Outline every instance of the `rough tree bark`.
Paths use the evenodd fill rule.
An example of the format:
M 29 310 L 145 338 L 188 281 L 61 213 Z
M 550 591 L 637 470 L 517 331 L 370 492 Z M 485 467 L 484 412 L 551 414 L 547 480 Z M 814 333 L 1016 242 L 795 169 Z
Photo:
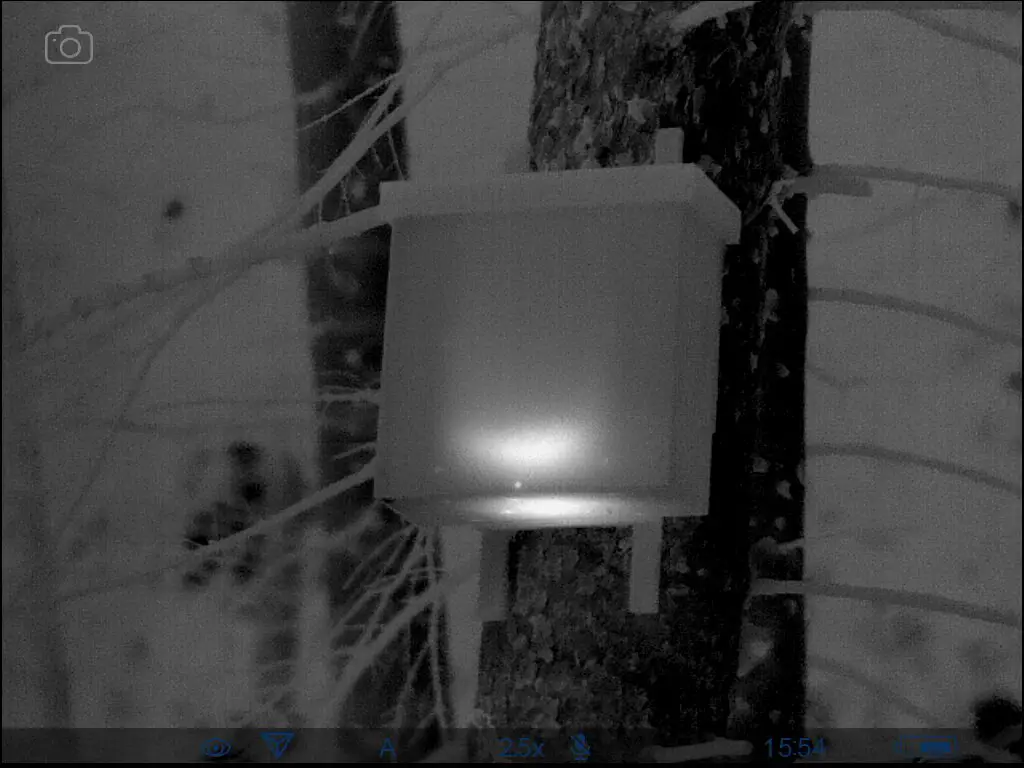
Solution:
M 787 542 L 802 536 L 803 384 L 806 290 L 804 235 L 789 233 L 766 203 L 771 185 L 790 170 L 809 171 L 806 102 L 809 22 L 793 17 L 793 3 L 762 3 L 679 34 L 668 23 L 693 2 L 626 3 L 544 2 L 530 126 L 531 168 L 541 171 L 651 163 L 656 130 L 677 125 L 685 130 L 684 162 L 698 163 L 745 215 L 741 243 L 727 252 L 724 266 L 718 414 L 709 517 L 664 522 L 661 611 L 657 617 L 632 617 L 626 608 L 630 537 L 627 529 L 584 529 L 521 533 L 512 543 L 510 618 L 486 627 L 481 665 L 481 708 L 501 727 L 592 729 L 596 738 L 610 736 L 600 759 L 628 758 L 642 732 L 663 746 L 686 745 L 718 736 L 756 739 L 759 732 L 803 725 L 803 610 L 798 598 L 744 604 L 752 573 L 800 579 L 803 564 L 790 558 L 755 556 L 754 543 L 766 538 Z M 775 653 L 738 685 L 736 674 L 744 615 L 774 633 Z M 805 200 L 792 198 L 786 211 L 798 228 L 804 224 Z

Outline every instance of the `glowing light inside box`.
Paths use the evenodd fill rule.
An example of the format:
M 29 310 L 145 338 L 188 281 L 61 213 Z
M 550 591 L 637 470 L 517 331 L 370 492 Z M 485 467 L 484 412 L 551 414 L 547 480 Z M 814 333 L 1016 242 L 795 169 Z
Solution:
M 508 500 L 506 507 L 501 510 L 502 516 L 513 516 L 518 519 L 535 521 L 569 519 L 580 519 L 593 514 L 598 514 L 602 506 L 591 497 L 578 497 L 540 496 L 534 497 Z
M 585 457 L 587 442 L 579 432 L 563 428 L 541 428 L 479 436 L 469 441 L 476 456 L 491 464 L 510 470 L 527 470 L 556 469 L 576 465 Z M 522 481 L 516 480 L 513 485 L 518 489 L 522 487 Z
M 663 518 L 706 514 L 717 395 L 722 253 L 726 244 L 738 242 L 741 214 L 697 166 L 679 164 L 675 150 L 672 163 L 660 166 L 509 175 L 463 183 L 401 182 L 383 184 L 380 195 L 392 225 L 375 492 L 413 519 L 498 530 L 642 524 Z

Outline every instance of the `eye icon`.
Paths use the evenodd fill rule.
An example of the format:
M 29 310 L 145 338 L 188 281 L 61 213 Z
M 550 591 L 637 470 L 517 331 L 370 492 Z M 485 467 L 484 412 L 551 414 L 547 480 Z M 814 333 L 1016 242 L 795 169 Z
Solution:
M 221 738 L 215 737 L 204 742 L 201 748 L 202 753 L 206 758 L 216 759 L 229 756 L 233 750 L 232 745 L 227 741 Z

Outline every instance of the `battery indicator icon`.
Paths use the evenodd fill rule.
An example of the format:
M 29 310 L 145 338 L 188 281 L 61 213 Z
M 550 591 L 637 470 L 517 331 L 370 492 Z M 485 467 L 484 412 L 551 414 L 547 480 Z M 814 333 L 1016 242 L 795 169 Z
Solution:
M 905 757 L 914 758 L 929 758 L 933 759 L 952 758 L 957 754 L 957 740 L 955 736 L 949 735 L 901 735 L 897 741 L 897 752 Z

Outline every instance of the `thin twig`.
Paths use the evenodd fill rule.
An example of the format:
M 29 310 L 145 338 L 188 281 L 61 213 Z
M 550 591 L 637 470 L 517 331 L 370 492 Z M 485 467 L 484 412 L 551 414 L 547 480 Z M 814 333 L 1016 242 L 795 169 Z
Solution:
M 430 604 L 430 611 L 427 646 L 430 650 L 431 656 L 431 680 L 434 699 L 434 707 L 437 717 L 439 726 L 444 733 L 448 732 L 449 727 L 444 700 L 444 689 L 441 679 L 440 650 L 441 645 L 440 630 L 440 602 L 436 601 Z M 428 588 L 436 588 L 438 571 L 434 548 L 438 546 L 437 529 L 431 529 L 428 533 L 425 547 L 426 551 Z
M 366 621 L 364 631 L 355 645 L 359 647 L 366 646 L 379 626 L 386 610 L 391 606 L 393 597 L 397 591 L 411 582 L 410 572 L 422 561 L 422 554 L 421 550 L 425 541 L 425 532 L 418 532 L 416 537 L 402 564 L 400 571 L 389 580 L 387 586 L 380 594 L 371 617 Z M 381 573 L 389 573 L 394 560 L 402 553 L 402 549 L 396 549 L 393 557 L 381 569 Z
M 349 67 L 356 65 L 363 53 L 363 44 L 373 25 L 381 20 L 381 11 L 390 10 L 397 13 L 397 9 L 393 9 L 393 4 L 388 2 L 371 2 L 369 12 L 363 15 L 361 24 L 353 41 L 349 47 Z
M 959 464 L 867 443 L 820 443 L 807 445 L 806 457 L 835 456 L 860 457 L 920 467 L 981 484 L 1021 498 L 1021 489 L 1019 485 L 990 473 L 975 469 Z
M 332 727 L 328 713 L 341 711 L 342 707 L 365 672 L 380 655 L 413 620 L 433 601 L 446 598 L 462 587 L 473 574 L 473 569 L 468 567 L 442 577 L 435 586 L 414 597 L 402 610 L 392 617 L 370 645 L 359 649 L 359 653 L 350 660 L 336 686 L 331 700 L 317 710 L 324 713 L 320 720 L 313 723 L 313 727 Z
M 806 537 L 782 543 L 777 544 L 776 551 L 783 553 L 805 547 L 813 547 L 823 541 L 845 537 L 854 537 L 865 534 L 865 528 L 863 524 L 859 523 L 848 527 L 838 529 L 817 534 L 812 537 Z M 913 533 L 921 531 L 921 526 L 916 524 L 905 524 L 907 525 L 883 526 L 873 530 L 883 530 L 887 536 L 898 533 Z
M 1020 66 L 1021 62 L 1021 50 L 1011 45 L 1002 42 L 972 30 L 952 24 L 931 14 L 908 9 L 891 11 L 895 15 L 914 22 L 945 37 L 972 45 L 997 54 Z
M 942 174 L 924 172 L 883 166 L 852 164 L 825 164 L 815 167 L 813 175 L 834 176 L 837 180 L 844 176 L 890 182 L 905 183 L 946 190 L 964 191 L 998 197 L 1019 205 L 1021 200 L 1021 190 L 1005 184 L 984 180 L 968 179 Z
M 82 335 L 77 334 L 69 340 L 63 348 L 47 347 L 40 350 L 44 354 L 23 356 L 20 365 L 36 374 L 44 375 L 62 366 L 73 365 L 101 354 L 113 342 L 122 341 L 125 331 L 132 333 L 137 332 L 142 324 L 150 320 L 155 313 L 153 308 L 128 305 L 113 312 L 111 317 L 105 318 L 94 327 L 84 326 Z M 182 298 L 192 286 L 186 282 L 169 293 L 167 304 Z M 108 351 L 116 354 L 137 356 L 140 350 L 130 346 L 114 348 Z
M 906 299 L 895 296 L 851 289 L 820 287 L 810 287 L 807 299 L 812 302 L 833 303 L 840 303 L 874 307 L 933 319 L 974 334 L 993 342 L 1022 348 L 1022 339 L 1020 335 L 983 324 L 968 315 L 943 308 L 936 305 Z
M 353 621 L 375 598 L 377 602 L 372 618 L 359 622 L 364 629 L 359 640 L 352 645 L 363 645 L 377 627 L 383 608 L 386 608 L 386 600 L 380 599 L 378 594 L 368 590 L 363 590 L 355 602 L 351 604 L 342 616 L 335 620 L 330 629 L 332 641 L 336 638 L 341 637 L 345 631 L 355 625 Z M 405 552 L 410 538 L 414 539 L 403 565 L 407 569 L 419 556 L 416 550 L 420 540 L 420 530 L 413 529 L 409 537 L 389 553 L 387 558 L 377 571 L 384 573 L 388 572 L 394 564 Z M 387 598 L 397 590 L 397 579 L 393 579 L 388 582 L 389 588 L 395 586 L 387 594 Z
M 408 180 L 402 167 L 401 158 L 394 140 L 394 131 L 389 129 L 387 133 L 387 137 L 390 150 L 394 159 L 395 166 L 398 177 L 402 182 Z
M 331 461 L 341 461 L 364 453 L 376 451 L 376 442 L 367 442 L 358 445 L 355 447 L 331 457 Z
M 923 726 L 928 727 L 940 728 L 944 726 L 940 719 L 928 711 L 918 706 L 908 699 L 892 691 L 887 685 L 854 667 L 826 657 L 808 653 L 805 658 L 809 667 L 822 670 L 836 676 L 849 679 L 870 692 L 879 701 L 887 701 L 906 713 L 918 719 Z
M 363 246 L 355 241 L 343 242 L 388 221 L 387 212 L 378 206 L 353 213 L 338 221 L 293 231 L 332 188 L 341 182 L 354 165 L 377 140 L 408 115 L 455 67 L 519 34 L 525 28 L 524 24 L 505 29 L 453 57 L 433 65 L 431 78 L 416 96 L 391 111 L 367 130 L 359 132 L 322 177 L 291 209 L 215 258 L 198 257 L 181 266 L 148 273 L 135 282 L 113 285 L 92 296 L 74 300 L 71 309 L 39 322 L 26 337 L 25 346 L 30 347 L 51 337 L 65 327 L 102 309 L 117 307 L 147 294 L 169 291 L 184 283 L 198 280 L 279 259 L 312 258 L 316 250 L 333 246 L 339 254 L 362 252 Z M 383 115 L 412 70 L 406 66 L 395 78 L 371 115 Z
M 418 655 L 409 669 L 402 689 L 399 694 L 395 708 L 393 720 L 390 724 L 391 728 L 399 729 L 403 729 L 406 712 L 406 704 L 412 692 L 415 681 L 420 668 L 427 659 L 429 647 L 425 646 L 416 654 Z
M 353 475 L 328 486 L 243 531 L 224 538 L 206 546 L 171 559 L 155 567 L 140 570 L 118 578 L 61 590 L 52 602 L 62 602 L 151 582 L 169 572 L 182 567 L 194 567 L 204 560 L 237 548 L 256 536 L 273 534 L 300 515 L 316 508 L 339 495 L 373 480 L 375 469 L 372 461 Z M 32 610 L 44 608 L 46 601 L 33 596 L 20 596 L 4 606 L 4 610 Z
M 255 423 L 283 422 L 288 423 L 296 419 L 306 420 L 301 414 L 271 418 L 267 416 L 267 409 L 278 407 L 299 406 L 322 406 L 340 403 L 375 405 L 379 404 L 379 390 L 338 387 L 326 387 L 316 396 L 309 398 L 208 398 L 186 401 L 156 403 L 138 410 L 136 418 L 124 420 L 121 425 L 122 431 L 129 432 L 174 434 L 183 430 L 212 429 L 220 425 L 230 425 L 243 423 L 227 416 L 223 422 L 204 416 L 202 425 L 185 422 L 180 418 L 175 418 L 174 423 L 166 424 L 141 420 L 141 416 L 209 408 L 237 408 L 249 413 L 255 412 Z M 42 419 L 43 423 L 56 427 L 109 427 L 116 423 L 114 419 L 92 417 L 72 414 L 48 416 Z
M 69 539 L 77 529 L 76 522 L 86 499 L 101 475 L 109 455 L 121 433 L 121 427 L 146 383 L 147 377 L 156 361 L 173 339 L 178 336 L 183 326 L 202 308 L 241 278 L 242 273 L 236 273 L 220 279 L 175 314 L 167 328 L 149 347 L 127 391 L 114 423 L 108 431 L 100 448 L 91 465 L 86 479 L 73 503 L 57 522 L 59 528 L 58 539 L 58 552 L 64 553 Z
M 378 205 L 353 214 L 339 221 L 319 225 L 284 235 L 273 243 L 260 239 L 248 239 L 229 248 L 215 259 L 194 258 L 181 265 L 150 272 L 133 281 L 111 285 L 90 296 L 74 300 L 68 310 L 44 319 L 34 325 L 21 346 L 26 349 L 49 339 L 68 326 L 101 310 L 113 309 L 148 295 L 172 291 L 187 283 L 215 279 L 222 275 L 255 267 L 267 262 L 278 260 L 312 259 L 317 250 L 329 246 L 336 248 L 335 258 L 343 258 L 346 253 L 359 257 L 365 250 L 365 246 L 351 239 L 386 222 L 386 211 Z
M 381 542 L 368 554 L 360 558 L 361 561 L 339 590 L 341 594 L 347 594 L 354 590 L 357 581 L 376 559 L 386 552 L 400 551 L 408 545 L 410 539 L 418 535 L 418 529 L 413 526 L 406 526 L 394 532 Z M 400 539 L 404 540 L 399 544 L 395 543 Z
M 820 366 L 809 361 L 805 363 L 805 370 L 810 377 L 817 379 L 828 386 L 842 391 L 846 391 L 852 388 L 863 386 L 871 381 L 867 378 L 858 376 L 842 377 L 837 376 Z
M 298 132 L 305 132 L 321 124 L 325 123 L 344 112 L 356 104 L 390 83 L 396 78 L 398 73 L 394 73 L 383 78 L 369 86 L 356 95 L 351 97 L 339 106 L 313 120 L 298 127 Z
M 1021 617 L 1011 611 L 974 604 L 941 596 L 880 587 L 857 586 L 844 584 L 818 583 L 807 581 L 791 581 L 767 579 L 758 579 L 751 587 L 750 596 L 775 595 L 794 595 L 832 597 L 914 608 L 927 611 L 959 616 L 970 619 L 1021 630 Z
M 937 193 L 933 193 L 919 200 L 915 199 L 887 209 L 885 213 L 865 224 L 860 224 L 833 231 L 822 235 L 815 233 L 812 241 L 816 247 L 821 247 L 826 244 L 835 243 L 849 244 L 870 235 L 883 231 L 923 212 L 935 209 L 943 202 L 943 197 Z
M 335 160 L 320 179 L 304 193 L 294 207 L 266 228 L 263 233 L 268 236 L 291 230 L 300 225 L 311 209 L 332 189 L 340 183 L 359 159 L 389 130 L 408 115 L 454 68 L 521 33 L 527 26 L 523 23 L 513 25 L 442 61 L 431 65 L 431 74 L 427 83 L 415 97 L 408 99 L 396 108 L 387 111 L 401 87 L 405 85 L 414 69 L 423 65 L 417 58 L 400 70 L 367 119 L 370 128 L 359 132 Z

